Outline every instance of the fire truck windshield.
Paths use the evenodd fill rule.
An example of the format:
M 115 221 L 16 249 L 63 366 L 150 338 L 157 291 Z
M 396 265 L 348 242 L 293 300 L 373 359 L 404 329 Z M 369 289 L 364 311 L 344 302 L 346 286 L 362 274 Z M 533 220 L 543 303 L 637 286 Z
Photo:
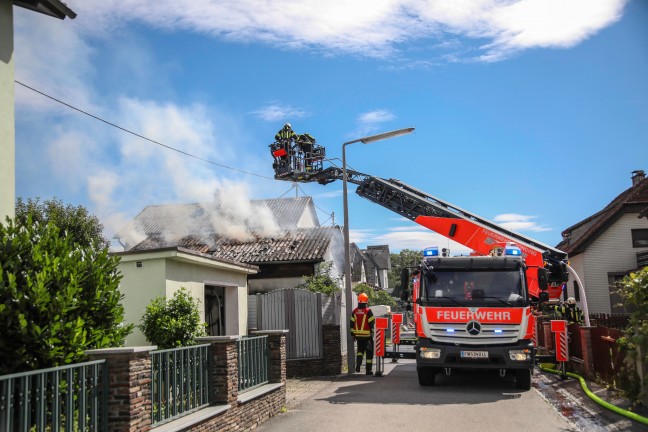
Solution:
M 455 270 L 449 271 L 437 270 L 424 275 L 421 279 L 422 288 L 421 292 L 422 296 L 421 300 L 430 305 L 442 305 L 501 306 L 522 305 L 525 301 L 524 278 L 521 269 L 513 269 L 501 270 L 489 269 L 483 270 L 459 271 Z

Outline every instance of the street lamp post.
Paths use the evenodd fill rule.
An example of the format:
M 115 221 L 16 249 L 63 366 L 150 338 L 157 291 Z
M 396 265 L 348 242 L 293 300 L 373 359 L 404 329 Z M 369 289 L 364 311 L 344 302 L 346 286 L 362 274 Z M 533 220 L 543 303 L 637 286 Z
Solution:
M 343 143 L 342 150 L 343 186 L 344 236 L 345 258 L 345 290 L 346 318 L 350 317 L 352 310 L 352 292 L 351 273 L 350 250 L 348 207 L 347 182 L 346 146 L 351 144 L 360 142 L 366 144 L 407 134 L 412 132 L 415 128 L 406 128 L 357 139 Z M 347 332 L 347 351 L 348 373 L 353 375 L 355 368 L 355 360 L 353 339 L 349 328 Z

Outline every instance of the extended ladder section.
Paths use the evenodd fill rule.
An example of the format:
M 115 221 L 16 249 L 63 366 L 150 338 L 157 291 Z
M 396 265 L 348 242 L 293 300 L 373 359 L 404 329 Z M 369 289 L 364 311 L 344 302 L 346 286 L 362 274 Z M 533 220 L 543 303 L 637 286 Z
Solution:
M 385 179 L 368 175 L 352 170 L 347 170 L 347 181 L 358 185 L 357 194 L 398 214 L 413 221 L 420 216 L 428 216 L 467 220 L 496 232 L 537 250 L 547 257 L 560 261 L 566 259 L 566 253 L 516 232 L 507 229 L 475 214 L 426 193 L 396 179 Z M 284 180 L 307 182 L 317 182 L 324 185 L 343 178 L 343 169 L 336 167 L 330 167 L 306 176 L 297 174 L 292 178 L 280 178 Z

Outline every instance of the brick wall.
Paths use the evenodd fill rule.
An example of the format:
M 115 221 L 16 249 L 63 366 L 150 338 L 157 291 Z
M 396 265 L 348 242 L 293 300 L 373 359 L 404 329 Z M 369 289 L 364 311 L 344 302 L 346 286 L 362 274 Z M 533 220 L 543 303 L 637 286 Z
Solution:
M 199 424 L 193 426 L 187 430 L 192 432 L 235 431 L 241 431 L 253 429 L 257 426 L 280 412 L 285 405 L 286 397 L 285 386 L 246 403 L 239 404 L 221 415 Z
M 287 374 L 288 378 L 300 377 L 337 375 L 342 373 L 342 364 L 343 362 L 341 350 L 340 325 L 322 325 L 323 341 L 323 354 L 321 358 L 311 359 L 291 359 L 286 362 Z
M 269 380 L 276 388 L 243 402 L 238 402 L 238 354 L 235 336 L 201 338 L 203 343 L 211 343 L 210 351 L 212 372 L 211 398 L 215 405 L 230 405 L 230 409 L 222 410 L 211 417 L 186 426 L 182 430 L 196 432 L 205 431 L 238 431 L 252 429 L 281 411 L 286 404 L 286 352 L 285 331 L 268 331 L 260 333 L 268 335 L 269 361 Z M 131 347 L 123 348 L 92 350 L 86 352 L 91 359 L 106 359 L 109 377 L 108 402 L 108 429 L 112 432 L 154 432 L 158 427 L 151 428 L 151 351 L 157 347 Z M 159 427 L 164 431 L 173 425 L 174 420 Z
M 109 429 L 114 432 L 129 431 L 149 431 L 151 422 L 151 360 L 150 351 L 157 347 L 135 347 L 86 351 L 91 360 L 105 359 L 109 373 L 108 394 L 108 421 Z

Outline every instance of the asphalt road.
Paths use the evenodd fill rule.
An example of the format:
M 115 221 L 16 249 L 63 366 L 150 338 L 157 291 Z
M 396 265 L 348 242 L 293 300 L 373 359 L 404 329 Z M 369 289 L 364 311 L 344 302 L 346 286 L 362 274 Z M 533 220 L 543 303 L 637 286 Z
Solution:
M 437 376 L 437 384 L 432 387 L 420 387 L 417 380 L 414 360 L 401 360 L 397 363 L 385 362 L 385 373 L 383 377 L 375 377 L 358 374 L 351 376 L 345 375 L 294 408 L 263 423 L 256 429 L 262 431 L 332 431 L 355 430 L 380 431 L 477 431 L 481 432 L 496 431 L 576 431 L 575 426 L 563 418 L 541 395 L 535 388 L 524 392 L 516 390 L 511 377 L 500 378 L 497 373 L 465 373 L 449 376 Z

